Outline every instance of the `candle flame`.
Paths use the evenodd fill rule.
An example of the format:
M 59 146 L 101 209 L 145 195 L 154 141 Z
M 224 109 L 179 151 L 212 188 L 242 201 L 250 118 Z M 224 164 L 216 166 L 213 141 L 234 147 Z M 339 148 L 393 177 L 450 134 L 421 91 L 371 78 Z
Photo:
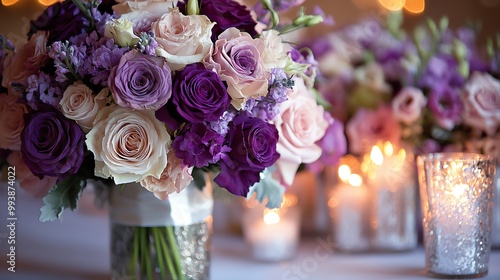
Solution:
M 417 14 L 422 13 L 425 9 L 425 0 L 406 0 L 406 2 L 404 6 L 405 10 L 406 10 L 411 13 Z
M 352 174 L 349 178 L 349 184 L 355 187 L 359 187 L 361 186 L 363 181 L 361 176 L 357 174 Z
M 378 0 L 379 4 L 385 8 L 391 11 L 398 11 L 402 9 L 405 5 L 406 0 Z
M 60 1 L 58 0 L 38 0 L 39 3 L 45 6 L 49 6 L 54 4 L 55 3 Z
M 458 184 L 460 185 L 456 185 L 450 193 L 452 195 L 456 198 L 459 199 L 461 198 L 468 187 L 468 185 L 462 184 Z
M 266 209 L 264 212 L 264 223 L 270 225 L 279 223 L 280 219 L 280 217 L 276 210 L 272 210 Z
M 298 199 L 296 195 L 292 193 L 285 193 L 281 204 L 280 209 L 288 208 L 292 207 L 296 205 L 298 201 Z
M 4 6 L 10 6 L 15 4 L 20 0 L 3 0 L 1 1 Z
M 402 150 L 399 150 L 397 156 L 400 161 L 405 161 L 406 157 L 406 151 L 404 149 L 400 149 Z
M 383 160 L 383 155 L 379 147 L 377 146 L 373 146 L 373 147 L 370 154 L 370 158 L 373 162 L 374 164 L 378 165 L 382 165 L 384 158 Z
M 384 154 L 387 156 L 392 156 L 394 152 L 394 149 L 392 144 L 388 141 L 387 140 L 384 144 L 383 148 L 384 150 Z
M 347 182 L 348 181 L 350 176 L 351 176 L 351 171 L 349 166 L 345 165 L 341 165 L 338 169 L 338 173 L 339 177 L 343 182 Z

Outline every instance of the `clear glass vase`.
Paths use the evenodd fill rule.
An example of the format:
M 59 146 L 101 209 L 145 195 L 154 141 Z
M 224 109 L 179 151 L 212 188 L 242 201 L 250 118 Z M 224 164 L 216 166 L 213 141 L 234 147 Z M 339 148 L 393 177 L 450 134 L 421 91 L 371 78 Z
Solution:
M 210 257 L 210 230 L 211 226 L 209 221 L 186 226 L 151 227 L 143 227 L 111 224 L 111 257 L 112 279 L 170 279 L 209 279 Z
M 209 279 L 210 257 L 210 246 L 212 227 L 212 213 L 213 202 L 211 186 L 199 190 L 193 183 L 178 194 L 171 194 L 167 200 L 163 201 L 158 199 L 151 193 L 137 184 L 128 184 L 121 188 L 116 187 L 112 190 L 110 202 L 111 240 L 111 271 L 112 279 L 122 280 L 133 279 L 192 279 L 200 280 Z
M 493 249 L 500 249 L 500 165 L 496 165 L 496 173 L 495 178 L 493 183 L 494 191 L 494 200 L 493 215 L 492 230 L 492 234 L 491 245 Z

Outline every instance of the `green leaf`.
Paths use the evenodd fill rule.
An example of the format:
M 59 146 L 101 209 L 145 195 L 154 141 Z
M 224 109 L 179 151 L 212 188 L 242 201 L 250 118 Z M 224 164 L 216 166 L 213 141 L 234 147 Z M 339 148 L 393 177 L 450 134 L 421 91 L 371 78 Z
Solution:
M 39 219 L 42 222 L 48 221 L 52 221 L 61 217 L 64 209 L 69 207 L 72 211 L 76 209 L 78 200 L 82 191 L 86 184 L 86 180 L 80 176 L 74 175 L 62 181 L 52 188 L 47 195 L 43 198 L 44 206 L 40 209 L 41 213 Z

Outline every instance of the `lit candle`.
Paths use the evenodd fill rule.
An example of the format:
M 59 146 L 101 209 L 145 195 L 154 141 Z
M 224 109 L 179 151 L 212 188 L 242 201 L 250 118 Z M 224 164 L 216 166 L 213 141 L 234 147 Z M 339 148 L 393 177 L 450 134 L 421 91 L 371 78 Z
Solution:
M 340 181 L 332 191 L 328 203 L 333 221 L 333 230 L 337 248 L 344 251 L 362 251 L 368 249 L 368 230 L 367 207 L 369 195 L 367 189 L 363 184 L 363 180 L 361 176 L 357 174 L 352 174 L 349 166 L 345 165 L 341 165 L 338 170 L 338 176 Z
M 286 193 L 282 204 L 279 209 L 265 209 L 263 205 L 250 200 L 247 204 L 247 211 L 243 218 L 243 226 L 245 238 L 251 249 L 253 257 L 258 260 L 269 261 L 277 261 L 289 259 L 294 256 L 298 244 L 300 224 L 300 215 L 297 205 L 297 197 L 289 193 Z
M 493 181 L 495 170 L 494 162 L 491 157 L 475 154 L 452 153 L 446 154 L 431 154 L 419 157 L 418 166 L 422 205 L 423 211 L 424 239 L 426 250 L 426 265 L 430 274 L 434 276 L 460 276 L 460 278 L 475 278 L 484 276 L 487 272 L 491 238 L 491 225 L 493 193 Z
M 388 141 L 381 145 L 373 146 L 369 155 L 365 155 L 362 165 L 362 169 L 367 179 L 367 183 L 370 190 L 370 205 L 371 245 L 374 250 L 404 250 L 414 248 L 417 243 L 416 220 L 416 189 L 413 174 L 413 167 L 410 163 L 406 151 L 403 149 L 396 150 L 392 144 Z

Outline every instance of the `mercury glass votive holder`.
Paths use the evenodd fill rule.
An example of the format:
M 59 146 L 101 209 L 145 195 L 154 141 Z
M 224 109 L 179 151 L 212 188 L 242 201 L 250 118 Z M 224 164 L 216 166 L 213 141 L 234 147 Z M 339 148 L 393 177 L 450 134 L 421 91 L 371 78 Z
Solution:
M 487 275 L 491 243 L 492 217 L 494 191 L 493 182 L 495 175 L 495 163 L 492 157 L 484 155 L 468 153 L 437 153 L 417 157 L 417 161 L 423 217 L 425 254 L 428 276 L 442 278 L 478 278 Z

